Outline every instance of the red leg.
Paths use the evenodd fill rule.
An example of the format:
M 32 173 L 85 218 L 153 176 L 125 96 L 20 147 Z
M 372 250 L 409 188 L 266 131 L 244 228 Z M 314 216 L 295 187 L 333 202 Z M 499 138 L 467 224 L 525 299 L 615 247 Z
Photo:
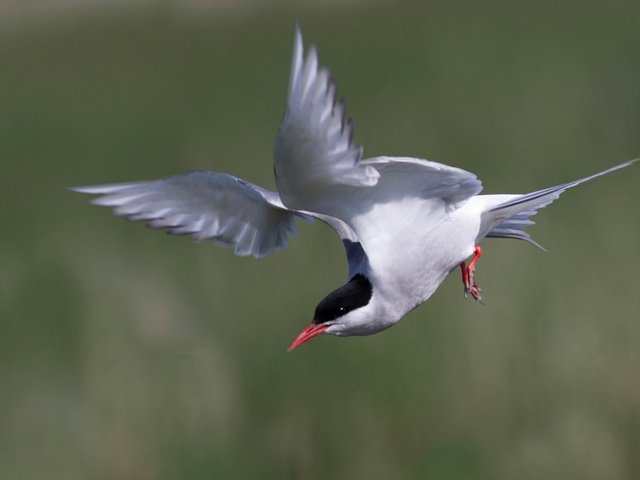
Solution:
M 476 246 L 474 250 L 474 256 L 467 267 L 464 261 L 460 265 L 462 273 L 462 280 L 464 285 L 465 297 L 470 293 L 473 298 L 482 304 L 481 290 L 475 281 L 474 278 L 475 267 L 479 259 L 482 255 L 482 247 Z
M 465 262 L 462 262 L 460 265 L 462 277 L 462 281 L 465 289 L 465 296 L 468 289 L 468 281 L 469 283 L 467 267 Z

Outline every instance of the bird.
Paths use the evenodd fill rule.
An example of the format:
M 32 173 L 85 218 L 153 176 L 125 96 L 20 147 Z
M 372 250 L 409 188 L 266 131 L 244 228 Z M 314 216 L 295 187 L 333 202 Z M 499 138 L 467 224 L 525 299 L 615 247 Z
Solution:
M 114 214 L 175 235 L 190 235 L 197 241 L 208 239 L 219 245 L 233 247 L 235 255 L 263 257 L 286 248 L 299 220 L 324 222 L 334 229 L 344 245 L 348 267 L 347 282 L 327 295 L 316 307 L 312 321 L 294 340 L 289 351 L 320 335 L 361 336 L 378 333 L 394 325 L 408 313 L 429 299 L 452 271 L 460 269 L 465 294 L 482 303 L 481 290 L 475 279 L 476 266 L 483 252 L 480 242 L 486 238 L 519 239 L 539 246 L 524 229 L 534 223 L 530 218 L 567 190 L 588 181 L 633 165 L 640 157 L 573 181 L 525 194 L 501 194 L 481 195 L 482 183 L 472 172 L 421 158 L 384 156 L 363 158 L 363 148 L 353 141 L 353 123 L 346 115 L 345 102 L 337 97 L 337 84 L 329 70 L 319 64 L 317 49 L 313 45 L 305 54 L 300 27 L 296 25 L 285 111 L 275 140 L 273 169 L 277 191 L 268 190 L 231 174 L 209 171 L 192 171 L 157 180 L 72 187 L 74 191 L 95 195 L 91 203 L 112 208 Z

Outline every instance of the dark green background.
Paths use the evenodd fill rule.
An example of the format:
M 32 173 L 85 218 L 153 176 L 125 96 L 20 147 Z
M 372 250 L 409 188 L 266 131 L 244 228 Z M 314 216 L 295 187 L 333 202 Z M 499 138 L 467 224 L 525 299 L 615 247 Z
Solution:
M 387 333 L 365 338 L 320 338 L 289 354 L 285 348 L 309 321 L 317 301 L 345 280 L 346 268 L 341 245 L 327 226 L 301 224 L 289 250 L 262 260 L 234 257 L 230 250 L 168 237 L 113 217 L 107 210 L 88 206 L 87 198 L 64 190 L 66 186 L 156 178 L 191 169 L 225 170 L 272 189 L 271 150 L 284 103 L 295 20 L 299 20 L 307 43 L 317 43 L 322 63 L 331 67 L 356 123 L 356 140 L 365 145 L 365 154 L 417 155 L 470 170 L 483 179 L 486 193 L 526 192 L 576 178 L 640 155 L 640 2 L 576 2 L 250 2 L 250 7 L 202 8 L 207 2 L 147 2 L 141 7 L 34 10 L 0 20 L 0 473 L 2 479 L 289 479 L 634 479 L 640 470 L 639 165 L 580 187 L 537 216 L 538 225 L 529 230 L 549 254 L 520 242 L 488 240 L 477 274 L 487 306 L 463 299 L 461 280 L 454 274 L 428 302 Z

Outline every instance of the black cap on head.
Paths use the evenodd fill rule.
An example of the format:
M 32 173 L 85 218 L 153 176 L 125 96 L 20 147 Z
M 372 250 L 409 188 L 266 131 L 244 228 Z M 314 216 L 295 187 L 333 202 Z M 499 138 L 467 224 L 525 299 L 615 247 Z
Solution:
M 337 289 L 332 292 L 320 302 L 316 308 L 314 318 L 312 324 L 320 324 L 334 320 L 356 309 L 364 306 L 368 304 L 372 296 L 372 286 L 369 280 L 363 274 L 356 274 L 348 283 Z

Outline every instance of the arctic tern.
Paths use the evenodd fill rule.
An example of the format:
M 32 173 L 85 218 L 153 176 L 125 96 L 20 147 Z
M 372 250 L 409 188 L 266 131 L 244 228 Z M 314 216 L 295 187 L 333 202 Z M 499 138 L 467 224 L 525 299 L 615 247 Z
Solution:
M 71 188 L 79 192 L 98 195 L 91 203 L 113 208 L 115 214 L 178 235 L 191 235 L 196 240 L 210 239 L 221 245 L 233 247 L 236 255 L 263 257 L 288 246 L 288 235 L 295 233 L 295 219 L 318 219 L 333 227 L 343 242 L 348 262 L 348 281 L 323 299 L 316 307 L 313 320 L 291 344 L 289 351 L 321 334 L 342 336 L 374 334 L 390 327 L 430 297 L 453 269 L 461 268 L 464 293 L 481 302 L 481 291 L 474 278 L 475 267 L 482 253 L 479 243 L 486 237 L 513 238 L 537 244 L 523 229 L 532 223 L 530 217 L 555 200 L 566 190 L 592 179 L 629 166 L 640 159 L 635 159 L 583 178 L 527 194 L 479 195 L 482 185 L 475 175 L 461 169 L 418 158 L 382 156 L 362 159 L 362 148 L 352 141 L 353 125 L 345 118 L 345 103 L 336 100 L 336 85 L 328 69 L 319 66 L 316 48 L 312 47 L 304 58 L 301 31 L 296 27 L 292 62 L 285 113 L 276 138 L 274 152 L 275 193 L 230 174 L 205 171 L 189 172 L 158 180 Z

